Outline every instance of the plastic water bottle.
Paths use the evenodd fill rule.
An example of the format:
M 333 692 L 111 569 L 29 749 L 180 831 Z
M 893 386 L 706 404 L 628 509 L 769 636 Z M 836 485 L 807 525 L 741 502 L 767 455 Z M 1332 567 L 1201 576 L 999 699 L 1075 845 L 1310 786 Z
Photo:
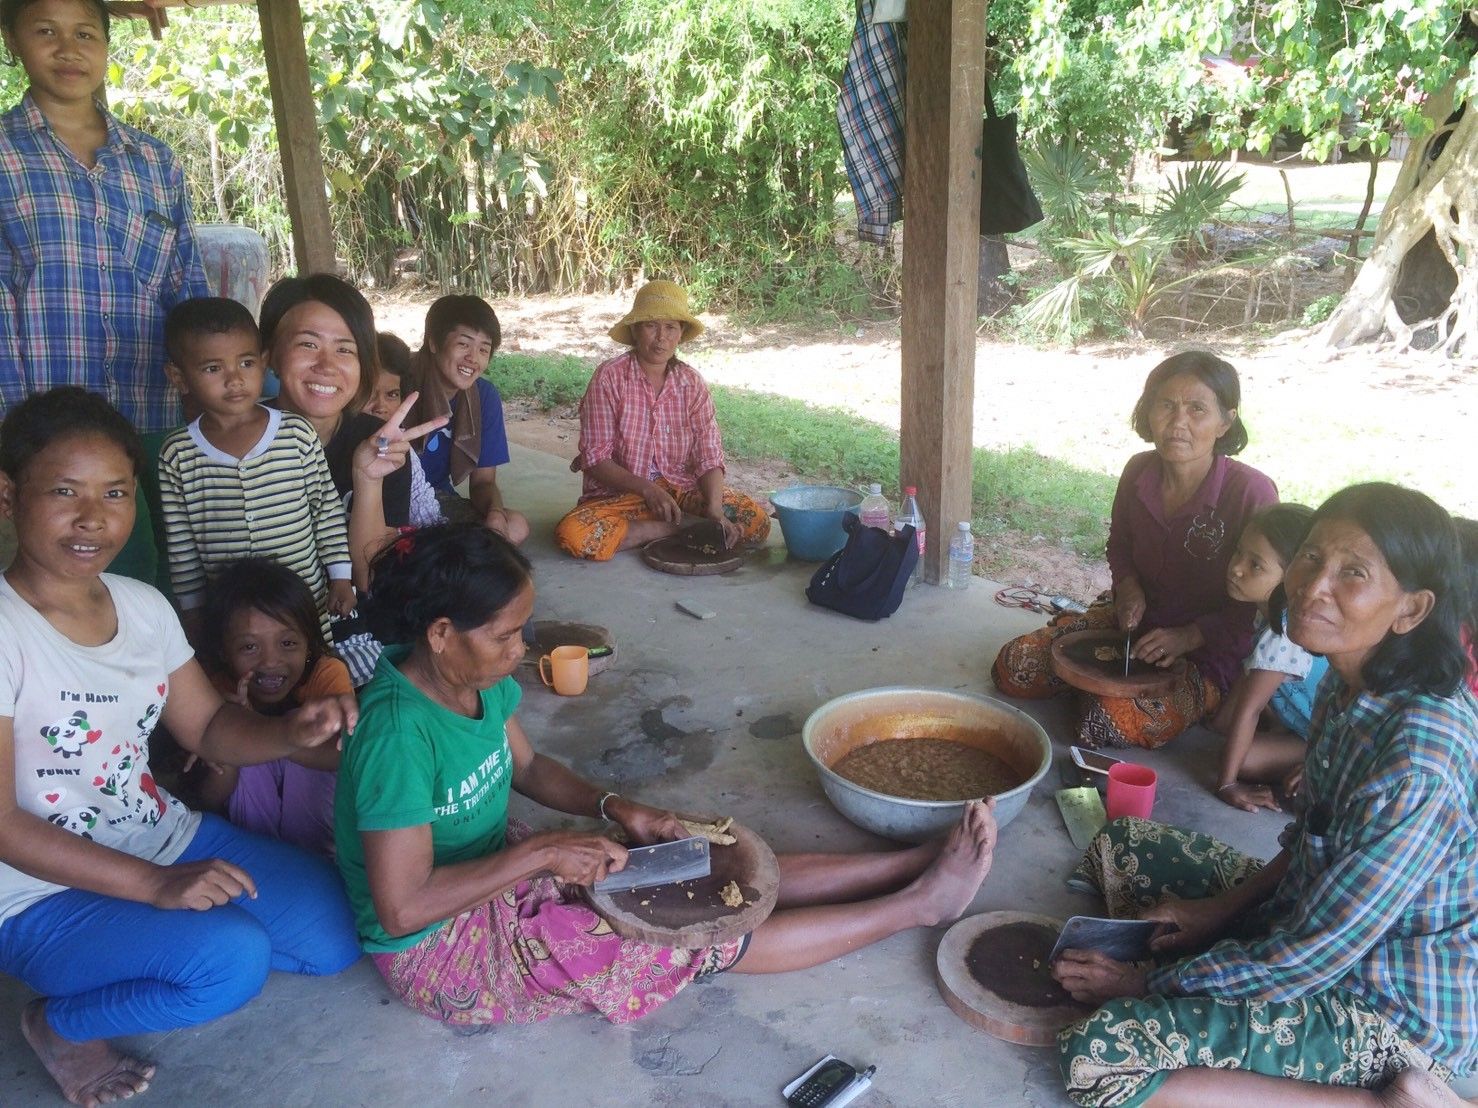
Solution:
M 973 562 L 973 538 L 970 521 L 961 521 L 950 543 L 949 552 L 948 586 L 952 589 L 964 590 L 968 588 L 972 576 Z
M 877 483 L 872 483 L 868 494 L 861 503 L 858 513 L 862 524 L 866 526 L 877 527 L 885 531 L 890 530 L 892 525 L 891 509 L 888 500 L 883 496 L 881 485 Z
M 919 559 L 913 574 L 913 581 L 920 579 L 923 569 L 926 544 L 926 528 L 924 519 L 918 505 L 916 495 L 916 487 L 907 485 L 904 489 L 904 498 L 900 513 L 895 522 L 895 531 L 901 530 L 904 525 L 912 525 L 915 529 Z

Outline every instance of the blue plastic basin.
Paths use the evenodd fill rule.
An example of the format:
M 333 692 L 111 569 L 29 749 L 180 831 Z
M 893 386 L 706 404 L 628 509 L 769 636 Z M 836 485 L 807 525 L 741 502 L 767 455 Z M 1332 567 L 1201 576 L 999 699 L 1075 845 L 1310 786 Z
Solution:
M 842 521 L 848 511 L 856 512 L 864 497 L 856 490 L 834 486 L 798 485 L 777 491 L 770 498 L 775 510 L 787 548 L 793 557 L 807 561 L 824 561 L 844 545 L 847 537 Z

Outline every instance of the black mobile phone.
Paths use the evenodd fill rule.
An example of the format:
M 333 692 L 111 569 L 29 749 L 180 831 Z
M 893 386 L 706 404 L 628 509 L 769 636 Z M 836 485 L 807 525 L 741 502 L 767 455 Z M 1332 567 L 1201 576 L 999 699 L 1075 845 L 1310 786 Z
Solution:
M 857 1077 L 857 1070 L 851 1065 L 839 1059 L 831 1058 L 823 1063 L 816 1071 L 805 1078 L 786 1098 L 787 1104 L 797 1108 L 824 1108 L 842 1091 L 850 1087 Z

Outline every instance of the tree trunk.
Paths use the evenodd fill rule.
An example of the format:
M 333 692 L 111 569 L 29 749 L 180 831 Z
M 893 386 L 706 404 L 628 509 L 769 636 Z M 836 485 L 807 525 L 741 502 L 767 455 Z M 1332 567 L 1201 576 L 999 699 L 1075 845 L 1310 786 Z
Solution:
M 1001 278 L 1012 271 L 1006 241 L 1000 236 L 981 235 L 979 239 L 977 301 L 977 317 L 992 317 L 1000 315 L 1014 303 L 1016 298 L 1012 289 L 1002 282 Z
M 1390 333 L 1402 347 L 1410 346 L 1417 328 L 1430 329 L 1439 354 L 1455 355 L 1470 338 L 1478 343 L 1478 104 L 1471 104 L 1454 123 L 1446 122 L 1454 112 L 1453 87 L 1430 99 L 1424 113 L 1437 124 L 1434 133 L 1411 145 L 1387 200 L 1370 254 L 1322 332 L 1323 343 L 1340 348 Z M 1443 306 L 1416 328 L 1397 311 L 1394 296 L 1409 252 L 1430 234 L 1453 273 L 1453 290 Z M 1430 156 L 1440 139 L 1443 143 L 1435 157 Z
M 219 141 L 215 126 L 211 125 L 207 129 L 209 145 L 209 160 L 211 175 L 213 196 L 218 220 L 223 223 L 230 223 L 230 214 L 226 201 L 225 178 Z

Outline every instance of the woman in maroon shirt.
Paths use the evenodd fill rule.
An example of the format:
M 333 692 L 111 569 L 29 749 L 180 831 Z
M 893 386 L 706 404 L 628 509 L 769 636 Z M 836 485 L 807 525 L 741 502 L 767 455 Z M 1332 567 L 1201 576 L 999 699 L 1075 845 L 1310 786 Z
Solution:
M 1000 691 L 1019 698 L 1046 698 L 1067 688 L 1050 670 L 1050 645 L 1060 635 L 1086 628 L 1114 627 L 1138 633 L 1132 651 L 1134 658 L 1169 668 L 1184 659 L 1173 691 L 1155 698 L 1119 698 L 1082 694 L 1079 738 L 1083 744 L 1158 747 L 1214 711 L 1250 649 L 1254 605 L 1230 600 L 1224 587 L 1228 563 L 1245 521 L 1259 509 L 1277 501 L 1276 487 L 1264 474 L 1229 457 L 1243 450 L 1249 438 L 1238 414 L 1240 384 L 1234 367 L 1206 351 L 1187 351 L 1164 360 L 1149 375 L 1132 417 L 1134 429 L 1155 448 L 1132 457 L 1125 467 L 1114 498 L 1107 551 L 1114 589 L 1084 613 L 1058 615 L 1045 628 L 1008 642 L 994 661 L 993 678 Z

